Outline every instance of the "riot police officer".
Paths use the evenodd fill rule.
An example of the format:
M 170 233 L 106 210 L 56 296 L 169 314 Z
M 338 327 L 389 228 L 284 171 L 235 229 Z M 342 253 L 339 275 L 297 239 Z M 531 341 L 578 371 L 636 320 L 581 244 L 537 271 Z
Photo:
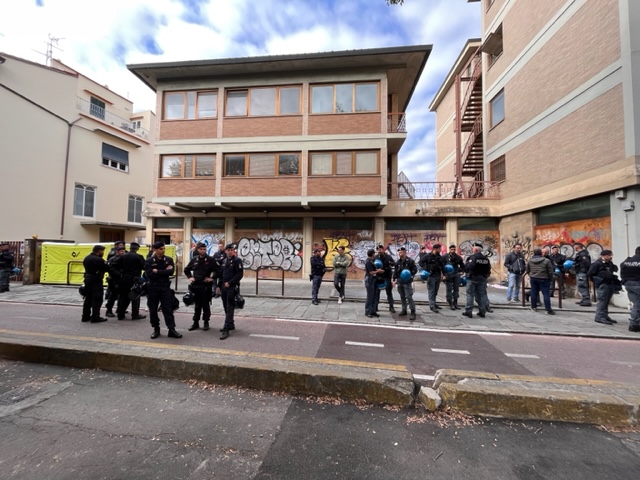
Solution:
M 103 258 L 105 247 L 101 245 L 94 245 L 92 252 L 83 259 L 85 296 L 83 304 L 83 308 L 81 321 L 84 322 L 98 323 L 107 321 L 107 318 L 100 317 L 100 309 L 102 304 L 104 288 L 103 289 L 104 278 L 104 274 L 108 272 L 109 267 Z
M 220 339 L 223 340 L 229 337 L 229 332 L 235 329 L 234 317 L 235 305 L 235 297 L 239 290 L 240 282 L 243 277 L 243 267 L 242 260 L 237 257 L 234 244 L 230 243 L 225 246 L 225 252 L 227 256 L 222 269 L 222 273 L 219 282 L 219 287 L 221 290 L 222 301 L 225 313 L 225 318 L 224 325 L 221 331 Z
M 133 320 L 143 319 L 147 317 L 139 313 L 140 305 L 140 297 L 130 300 L 129 293 L 136 282 L 140 280 L 142 272 L 145 266 L 145 258 L 137 252 L 141 246 L 135 242 L 131 242 L 130 247 L 130 251 L 122 255 L 116 256 L 114 262 L 120 270 L 122 277 L 119 282 L 117 313 L 118 320 L 123 320 L 125 317 L 125 313 L 131 301 L 132 313 L 131 317 Z
M 203 322 L 203 330 L 209 330 L 209 322 L 211 314 L 210 305 L 212 294 L 213 280 L 220 276 L 221 268 L 213 258 L 207 254 L 207 247 L 205 243 L 200 242 L 196 244 L 196 250 L 195 254 L 187 266 L 185 267 L 184 272 L 190 282 L 189 289 L 194 295 L 194 300 L 195 306 L 192 326 L 187 329 L 193 331 L 198 329 L 201 315 Z
M 151 339 L 157 339 L 160 335 L 160 326 L 158 312 L 158 306 L 160 305 L 168 331 L 168 337 L 175 338 L 182 338 L 182 334 L 178 333 L 175 329 L 175 320 L 173 312 L 173 292 L 170 287 L 170 278 L 175 271 L 174 263 L 172 258 L 164 255 L 166 245 L 162 242 L 157 242 L 153 244 L 154 252 L 153 256 L 147 259 L 145 263 L 145 274 L 148 280 L 147 293 L 150 321 L 153 328 Z

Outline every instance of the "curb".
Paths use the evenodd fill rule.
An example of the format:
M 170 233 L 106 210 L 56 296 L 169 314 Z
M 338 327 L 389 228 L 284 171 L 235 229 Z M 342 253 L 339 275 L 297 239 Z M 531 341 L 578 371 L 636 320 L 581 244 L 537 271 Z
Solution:
M 406 407 L 413 404 L 415 384 L 412 376 L 404 366 L 355 362 L 292 356 L 273 355 L 195 347 L 160 345 L 144 342 L 114 340 L 24 332 L 2 331 L 0 335 L 0 357 L 11 360 L 58 365 L 79 368 L 86 368 L 183 380 L 198 380 L 215 384 L 302 395 L 327 396 L 350 401 L 364 401 L 368 403 Z
M 634 426 L 639 424 L 640 402 L 640 386 L 604 381 L 516 375 L 497 375 L 489 373 L 454 370 L 439 370 L 435 377 L 433 387 L 439 396 L 443 405 L 454 408 L 467 414 L 515 419 L 553 421 L 621 426 Z M 423 401 L 426 407 L 433 405 Z

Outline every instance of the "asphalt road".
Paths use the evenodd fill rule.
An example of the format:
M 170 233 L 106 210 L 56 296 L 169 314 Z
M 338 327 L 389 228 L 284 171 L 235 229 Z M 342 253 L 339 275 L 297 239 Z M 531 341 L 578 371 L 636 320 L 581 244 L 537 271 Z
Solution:
M 640 477 L 640 433 L 608 432 L 593 426 L 469 418 L 458 415 L 427 415 L 423 410 L 401 410 L 359 406 L 154 378 L 0 360 L 0 477 L 5 480 L 190 479 L 278 479 L 405 480 L 414 479 L 532 479 L 635 480 Z
M 640 349 L 637 341 L 627 340 L 459 331 L 443 331 L 414 328 L 360 324 L 335 324 L 317 321 L 308 322 L 302 321 L 237 316 L 237 328 L 229 339 L 220 342 L 218 328 L 223 322 L 221 315 L 212 316 L 212 330 L 188 332 L 187 328 L 191 323 L 191 313 L 177 311 L 176 318 L 178 328 L 184 335 L 183 339 L 175 340 L 163 336 L 153 342 L 211 347 L 241 351 L 397 364 L 404 365 L 427 384 L 438 368 L 450 368 L 483 371 L 495 373 L 583 378 L 640 384 Z M 2 303 L 0 307 L 0 328 L 67 335 L 148 341 L 151 330 L 147 319 L 136 321 L 118 321 L 113 319 L 101 324 L 79 323 L 80 307 L 30 304 Z

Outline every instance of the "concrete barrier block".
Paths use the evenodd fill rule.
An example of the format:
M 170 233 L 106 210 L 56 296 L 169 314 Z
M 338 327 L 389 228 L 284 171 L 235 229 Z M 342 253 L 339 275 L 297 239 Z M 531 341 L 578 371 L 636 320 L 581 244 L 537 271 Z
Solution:
M 435 390 L 429 387 L 421 387 L 418 395 L 418 399 L 421 404 L 430 412 L 434 412 L 440 407 L 442 403 L 442 399 Z

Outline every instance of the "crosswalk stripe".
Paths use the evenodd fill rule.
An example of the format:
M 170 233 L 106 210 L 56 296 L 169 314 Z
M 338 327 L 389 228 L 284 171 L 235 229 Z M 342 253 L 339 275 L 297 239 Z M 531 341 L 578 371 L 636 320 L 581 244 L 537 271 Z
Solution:
M 430 349 L 434 352 L 441 353 L 463 354 L 469 355 L 470 353 L 469 351 L 465 350 L 460 350 L 444 349 L 432 348 Z
M 349 341 L 345 341 L 346 346 L 347 345 L 356 346 L 366 346 L 373 347 L 384 348 L 384 344 L 374 343 L 357 342 Z
M 530 354 L 524 354 L 508 353 L 504 353 L 506 357 L 507 356 L 513 358 L 524 358 L 539 359 L 540 357 L 536 355 Z
M 263 334 L 251 334 L 248 336 L 252 337 L 256 337 L 273 339 L 294 340 L 300 340 L 300 337 L 290 336 L 271 335 Z

